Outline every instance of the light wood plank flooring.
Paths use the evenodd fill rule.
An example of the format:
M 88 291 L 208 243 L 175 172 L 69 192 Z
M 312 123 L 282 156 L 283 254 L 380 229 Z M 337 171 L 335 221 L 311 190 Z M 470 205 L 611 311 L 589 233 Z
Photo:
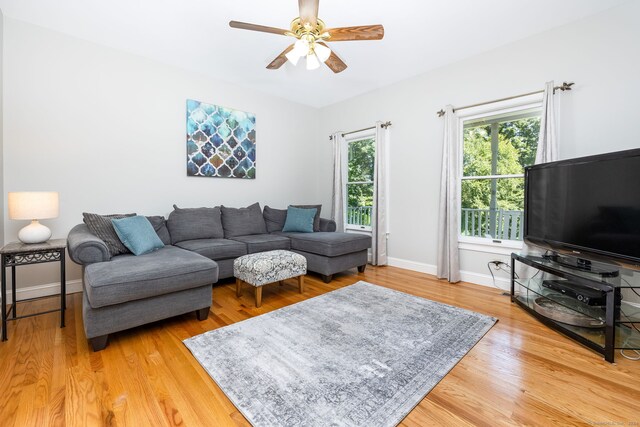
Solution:
M 499 322 L 402 422 L 402 426 L 451 425 L 637 425 L 640 421 L 640 362 L 632 362 L 617 355 L 615 364 L 606 363 L 601 356 L 548 329 L 513 304 L 496 289 L 463 283 L 451 285 L 427 275 L 391 267 L 369 268 L 365 273 L 337 275 L 332 283 L 324 284 L 318 276 L 307 275 L 305 294 L 299 294 L 296 280 L 287 280 L 284 286 L 270 285 L 264 289 L 262 308 L 255 308 L 252 292 L 246 292 L 237 300 L 233 281 L 214 286 L 212 311 L 206 321 L 198 322 L 193 313 L 113 335 L 105 351 L 94 353 L 90 351 L 83 332 L 80 294 L 69 295 L 66 328 L 60 330 L 56 313 L 20 320 L 9 325 L 9 342 L 0 343 L 0 426 L 88 426 L 99 425 L 158 426 L 173 425 L 206 426 L 249 425 L 182 343 L 183 339 L 285 306 L 362 280 L 497 317 Z M 19 304 L 19 312 L 24 313 L 55 307 L 57 299 Z

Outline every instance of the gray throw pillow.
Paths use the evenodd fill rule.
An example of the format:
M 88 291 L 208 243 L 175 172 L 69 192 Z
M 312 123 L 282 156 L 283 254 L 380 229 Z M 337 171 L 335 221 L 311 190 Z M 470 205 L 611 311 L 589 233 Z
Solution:
M 318 205 L 290 205 L 291 207 L 307 209 L 316 209 L 316 213 L 315 213 L 313 225 L 313 231 L 315 232 L 319 232 L 320 230 L 320 217 L 322 205 Z
M 224 234 L 221 219 L 220 207 L 209 208 L 205 207 L 199 208 L 179 208 L 173 204 L 174 209 L 170 214 L 166 223 L 171 239 L 171 243 L 174 244 L 182 241 L 200 239 L 214 239 L 223 238 Z
M 166 226 L 166 219 L 162 216 L 147 216 L 147 218 L 153 227 L 156 233 L 161 240 L 165 245 L 171 245 L 171 240 L 170 235 Z
M 129 249 L 121 242 L 112 224 L 111 219 L 120 219 L 137 215 L 135 213 L 127 214 L 118 214 L 102 215 L 84 212 L 83 215 L 83 220 L 91 232 L 106 243 L 111 257 L 122 254 L 130 253 Z
M 260 205 L 257 202 L 245 208 L 232 208 L 221 206 L 222 218 L 222 223 L 224 230 L 224 236 L 226 238 L 258 234 L 266 234 L 267 230 Z
M 275 209 L 268 206 L 264 207 L 263 215 L 268 233 L 278 232 L 282 231 L 283 228 L 286 221 L 287 213 L 287 209 Z

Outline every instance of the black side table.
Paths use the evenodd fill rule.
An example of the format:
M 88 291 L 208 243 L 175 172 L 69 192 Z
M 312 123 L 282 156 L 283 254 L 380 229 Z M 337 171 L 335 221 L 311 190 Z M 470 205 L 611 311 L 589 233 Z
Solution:
M 65 327 L 66 289 L 65 259 L 66 239 L 54 239 L 43 243 L 33 244 L 25 244 L 21 242 L 11 242 L 0 249 L 1 271 L 2 323 L 2 341 L 7 341 L 7 322 L 10 321 L 43 314 L 60 311 L 60 327 Z M 43 297 L 40 297 L 16 301 L 16 266 L 44 263 L 48 262 L 60 262 L 60 281 L 61 285 L 60 302 L 60 308 L 43 312 L 21 316 L 17 316 L 16 303 L 38 299 Z M 12 303 L 11 308 L 7 312 L 6 290 L 6 268 L 11 266 L 12 278 Z

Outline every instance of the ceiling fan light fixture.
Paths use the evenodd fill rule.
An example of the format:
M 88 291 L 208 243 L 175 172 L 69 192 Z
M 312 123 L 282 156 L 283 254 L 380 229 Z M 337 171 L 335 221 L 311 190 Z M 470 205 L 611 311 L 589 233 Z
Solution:
M 301 38 L 295 42 L 293 52 L 296 52 L 299 57 L 301 57 L 307 55 L 309 51 L 309 42 L 306 38 Z
M 299 55 L 294 49 L 289 52 L 285 54 L 285 56 L 289 62 L 291 62 L 294 66 L 297 65 L 298 62 L 301 57 L 305 55 Z
M 306 64 L 306 69 L 309 70 L 314 70 L 320 67 L 320 62 L 317 57 L 315 53 L 311 53 L 307 55 Z
M 304 39 L 300 39 L 295 42 L 294 47 L 291 51 L 285 54 L 285 56 L 289 62 L 291 62 L 294 66 L 298 64 L 299 59 L 305 56 L 310 52 L 310 48 L 308 40 Z
M 285 29 L 236 21 L 230 21 L 229 26 L 233 28 L 268 33 L 290 37 L 296 39 L 294 43 L 290 45 L 265 67 L 271 70 L 280 69 L 287 61 L 295 65 L 306 55 L 306 68 L 310 70 L 317 69 L 323 62 L 335 73 L 343 72 L 347 66 L 338 55 L 327 46 L 324 42 L 334 42 L 364 40 L 381 40 L 384 36 L 384 28 L 381 24 L 343 27 L 334 27 L 328 28 L 322 20 L 318 18 L 318 8 L 319 0 L 298 0 L 299 17 L 292 19 L 289 30 Z
M 331 50 L 327 47 L 323 45 L 316 43 L 314 47 L 314 51 L 318 58 L 321 62 L 326 62 L 329 58 L 331 54 Z

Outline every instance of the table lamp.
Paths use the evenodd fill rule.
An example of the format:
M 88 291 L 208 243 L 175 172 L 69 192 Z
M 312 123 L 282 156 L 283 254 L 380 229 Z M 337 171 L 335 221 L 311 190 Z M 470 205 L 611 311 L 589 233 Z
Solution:
M 19 240 L 25 243 L 29 244 L 46 242 L 51 236 L 51 230 L 47 227 L 39 223 L 40 219 L 56 218 L 59 214 L 59 197 L 57 192 L 8 192 L 8 204 L 9 218 L 17 220 L 31 220 L 31 223 L 20 230 L 18 236 Z

